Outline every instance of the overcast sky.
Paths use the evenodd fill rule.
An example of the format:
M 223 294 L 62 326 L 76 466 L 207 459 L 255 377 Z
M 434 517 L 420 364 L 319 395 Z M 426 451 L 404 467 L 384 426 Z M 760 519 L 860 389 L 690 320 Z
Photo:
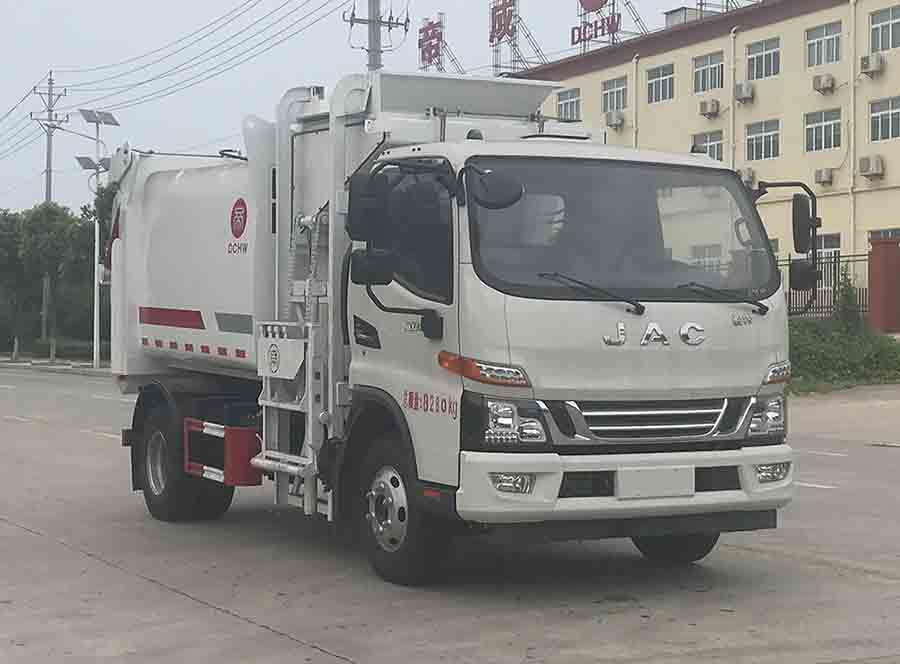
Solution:
M 171 53 L 190 44 L 190 39 L 147 58 L 91 72 L 64 71 L 105 65 L 133 59 L 181 38 L 242 5 L 246 0 L 97 0 L 77 2 L 70 0 L 0 0 L 0 18 L 5 29 L 0 49 L 0 118 L 52 67 L 59 86 L 71 86 L 60 107 L 111 108 L 185 81 L 200 79 L 203 72 L 214 73 L 230 58 L 236 63 L 342 4 L 337 0 L 252 0 L 249 11 L 217 32 L 177 54 Z M 330 88 L 343 74 L 364 70 L 367 56 L 348 45 L 348 31 L 339 9 L 291 39 L 223 75 L 157 101 L 115 111 L 123 127 L 105 129 L 103 137 L 111 151 L 125 140 L 142 149 L 175 150 L 194 148 L 209 150 L 239 146 L 240 118 L 251 113 L 270 118 L 283 91 L 296 85 L 323 84 Z M 447 40 L 465 68 L 490 74 L 491 51 L 488 45 L 488 0 L 410 0 L 410 12 L 414 28 L 406 42 L 401 44 L 402 34 L 394 33 L 395 51 L 384 56 L 387 69 L 409 71 L 418 68 L 415 29 L 422 18 L 446 11 L 448 24 Z M 30 111 L 42 111 L 40 99 L 31 99 L 0 124 L 0 208 L 21 209 L 43 201 L 44 139 L 6 158 L 2 156 L 33 132 L 23 118 Z M 521 15 L 547 54 L 569 48 L 569 29 L 577 22 L 577 0 L 520 0 Z M 74 161 L 75 154 L 94 155 L 93 142 L 56 131 L 54 199 L 76 210 L 89 198 L 87 178 Z M 634 0 L 650 28 L 662 25 L 662 11 L 691 1 L 665 0 Z M 80 132 L 93 132 L 74 110 L 67 128 Z M 172 70 L 171 76 L 131 89 L 123 88 Z M 366 37 L 364 27 L 354 29 L 352 43 L 360 45 Z M 321 9 L 278 37 L 272 35 L 317 9 Z M 407 0 L 393 0 L 394 12 L 404 14 Z M 253 23 L 281 5 L 285 5 L 261 23 Z M 359 0 L 359 15 L 365 15 L 366 0 Z M 253 33 L 270 25 L 270 29 L 255 37 Z M 382 0 L 388 10 L 392 0 Z

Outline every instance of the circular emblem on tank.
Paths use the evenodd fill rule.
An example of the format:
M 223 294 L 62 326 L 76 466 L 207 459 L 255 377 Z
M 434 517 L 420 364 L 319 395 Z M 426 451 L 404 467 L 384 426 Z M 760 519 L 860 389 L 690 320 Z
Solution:
M 278 347 L 276 344 L 272 344 L 268 351 L 268 362 L 270 373 L 277 374 L 280 369 L 280 352 Z
M 234 204 L 231 211 L 230 220 L 231 231 L 235 239 L 240 239 L 243 235 L 246 229 L 248 208 L 244 198 L 239 198 Z

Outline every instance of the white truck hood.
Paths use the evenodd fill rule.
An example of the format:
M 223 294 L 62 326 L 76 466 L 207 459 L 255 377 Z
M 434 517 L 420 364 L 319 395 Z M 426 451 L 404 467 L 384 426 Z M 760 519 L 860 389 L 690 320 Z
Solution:
M 505 304 L 510 363 L 525 369 L 531 381 L 536 398 L 550 400 L 638 400 L 743 397 L 756 394 L 770 364 L 787 360 L 787 322 L 785 297 L 780 289 L 768 302 L 771 309 L 766 317 L 756 314 L 751 305 L 723 303 L 646 303 L 646 313 L 641 317 L 627 311 L 627 305 L 614 302 L 554 301 L 529 299 L 507 296 Z M 678 333 L 687 322 L 703 327 L 704 342 L 694 347 L 683 342 Z M 656 324 L 668 338 L 668 345 L 657 341 L 642 345 L 642 340 L 649 325 Z M 625 343 L 618 346 L 606 345 L 604 335 L 616 340 L 619 320 L 625 325 Z M 690 337 L 695 342 L 701 333 L 694 328 Z

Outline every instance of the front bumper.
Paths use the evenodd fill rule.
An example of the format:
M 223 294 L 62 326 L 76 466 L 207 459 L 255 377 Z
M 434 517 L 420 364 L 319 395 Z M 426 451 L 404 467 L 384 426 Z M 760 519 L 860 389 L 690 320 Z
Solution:
M 757 512 L 777 509 L 789 503 L 793 494 L 793 466 L 784 481 L 759 485 L 755 465 L 793 461 L 792 449 L 786 444 L 726 451 L 608 455 L 562 456 L 553 453 L 519 454 L 488 453 L 463 451 L 460 455 L 460 485 L 456 495 L 456 511 L 463 520 L 487 525 L 560 521 L 578 521 L 658 517 L 734 512 Z M 737 466 L 740 480 L 740 490 L 711 491 L 668 497 L 623 498 L 617 481 L 614 496 L 559 498 L 564 473 L 575 472 L 630 471 L 634 469 L 658 469 L 711 468 Z M 533 473 L 536 477 L 533 491 L 527 495 L 500 493 L 495 488 L 488 473 Z

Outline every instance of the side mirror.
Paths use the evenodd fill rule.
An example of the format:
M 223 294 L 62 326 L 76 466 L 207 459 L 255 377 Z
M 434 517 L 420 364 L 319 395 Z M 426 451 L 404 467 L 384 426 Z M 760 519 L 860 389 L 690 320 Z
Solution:
M 812 244 L 813 232 L 815 228 L 815 221 L 812 216 L 811 209 L 811 202 L 808 196 L 801 194 L 794 194 L 792 204 L 792 216 L 794 243 L 796 253 L 805 254 L 810 251 Z
M 350 274 L 352 282 L 356 285 L 367 286 L 383 286 L 391 284 L 394 280 L 394 264 L 393 255 L 388 251 L 368 249 L 370 250 L 357 250 L 352 253 L 351 258 Z
M 522 183 L 510 177 L 494 172 L 479 173 L 475 171 L 470 171 L 467 183 L 474 200 L 482 207 L 489 210 L 502 210 L 513 206 L 523 198 L 525 191 Z
M 818 280 L 818 273 L 812 261 L 806 260 L 799 260 L 790 262 L 789 276 L 791 289 L 795 291 L 809 291 L 814 288 Z

